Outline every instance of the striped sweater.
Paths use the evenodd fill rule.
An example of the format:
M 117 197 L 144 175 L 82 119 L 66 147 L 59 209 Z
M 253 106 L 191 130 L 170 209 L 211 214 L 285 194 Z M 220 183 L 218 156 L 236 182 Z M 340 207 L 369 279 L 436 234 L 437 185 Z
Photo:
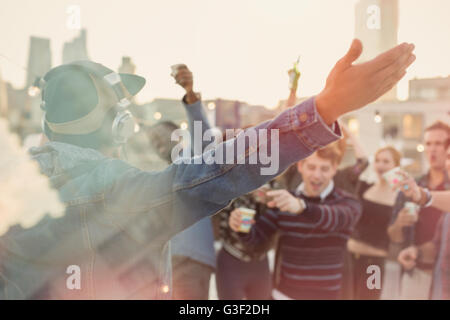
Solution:
M 307 207 L 301 214 L 297 215 L 270 209 L 263 213 L 254 225 L 249 234 L 241 234 L 241 240 L 247 245 L 256 249 L 269 241 L 276 232 L 280 232 L 274 278 L 274 288 L 286 296 L 293 299 L 334 299 L 338 298 L 342 280 L 344 254 L 346 250 L 346 244 L 361 214 L 361 206 L 355 197 L 341 190 L 335 188 L 322 200 L 318 198 L 309 198 L 303 195 L 298 195 L 304 199 Z

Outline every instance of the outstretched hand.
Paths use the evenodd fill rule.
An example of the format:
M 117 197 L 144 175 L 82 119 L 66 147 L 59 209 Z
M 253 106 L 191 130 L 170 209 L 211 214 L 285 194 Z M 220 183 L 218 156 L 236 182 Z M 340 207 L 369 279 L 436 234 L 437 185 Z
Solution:
M 375 58 L 369 61 L 359 64 L 353 64 L 361 54 L 363 50 L 361 40 L 355 39 L 346 55 L 338 61 L 328 76 L 325 87 L 316 98 L 316 105 L 319 113 L 327 124 L 331 125 L 339 116 L 360 108 L 375 100 L 387 92 L 406 74 L 406 69 L 415 61 L 415 55 L 413 54 L 414 44 L 403 43 L 379 55 Z

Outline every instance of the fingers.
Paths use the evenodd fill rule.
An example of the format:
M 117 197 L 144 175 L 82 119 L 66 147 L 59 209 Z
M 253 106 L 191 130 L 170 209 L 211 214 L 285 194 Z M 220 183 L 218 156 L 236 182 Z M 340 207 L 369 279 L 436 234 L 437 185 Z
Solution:
M 401 257 L 399 256 L 398 260 L 401 265 L 402 265 L 404 269 L 409 270 L 413 269 L 416 265 L 415 261 L 406 257 Z
M 232 211 L 229 218 L 229 226 L 230 226 L 232 230 L 237 231 L 239 228 L 241 224 L 241 212 L 238 210 L 240 209 L 236 209 Z
M 398 260 L 401 264 L 406 270 L 410 270 L 414 268 L 416 265 L 417 255 L 417 251 L 414 247 L 410 247 L 401 251 L 398 257 Z
M 403 43 L 391 49 L 377 56 L 377 57 L 366 63 L 368 65 L 370 72 L 376 72 L 381 70 L 395 63 L 404 55 L 410 55 L 414 49 L 414 45 L 412 44 Z
M 404 77 L 406 73 L 406 69 L 415 61 L 416 57 L 413 53 L 410 55 L 406 55 L 401 58 L 396 62 L 378 72 L 375 76 L 376 78 L 375 82 L 380 84 L 380 93 L 378 94 L 383 94 L 388 91 L 393 87 Z
M 277 207 L 282 210 L 285 211 L 281 208 L 284 208 L 290 204 L 291 198 L 294 198 L 293 197 L 288 191 L 284 190 L 274 190 L 267 192 L 267 195 L 273 197 L 273 198 L 268 204 L 269 208 Z
M 361 41 L 358 39 L 354 39 L 352 42 L 350 47 L 348 51 L 344 57 L 343 57 L 337 62 L 336 67 L 341 68 L 345 68 L 350 66 L 361 54 L 363 49 Z
M 267 195 L 271 197 L 276 197 L 284 194 L 288 192 L 285 190 L 272 190 L 267 192 Z
M 234 231 L 238 231 L 240 227 L 241 224 L 240 221 L 236 221 L 236 220 L 230 218 L 229 223 L 230 228 Z
M 410 176 L 408 173 L 402 170 L 400 170 L 399 169 L 398 174 L 402 176 L 405 180 L 409 178 Z
M 291 202 L 290 199 L 283 199 L 279 201 L 276 201 L 276 206 L 281 209 L 279 210 L 285 211 L 285 209 L 287 206 L 288 208 Z
M 406 71 L 402 71 L 400 75 L 397 77 L 389 80 L 381 86 L 379 90 L 375 91 L 377 92 L 376 96 L 377 98 L 383 95 L 390 90 L 406 75 Z
M 402 70 L 403 71 L 404 70 L 413 63 L 415 59 L 415 55 L 408 51 L 407 52 L 398 57 L 394 62 L 388 65 L 387 66 L 376 71 L 376 76 L 379 80 L 386 79 L 390 77 L 399 76 Z
M 417 259 L 417 254 L 418 254 L 417 250 L 413 247 L 410 247 L 408 250 L 408 257 L 409 255 L 410 259 L 415 260 Z

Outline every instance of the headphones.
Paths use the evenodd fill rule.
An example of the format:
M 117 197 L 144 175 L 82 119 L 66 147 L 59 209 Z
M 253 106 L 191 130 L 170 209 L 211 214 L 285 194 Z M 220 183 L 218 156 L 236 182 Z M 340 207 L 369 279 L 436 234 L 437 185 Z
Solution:
M 119 74 L 97 63 L 89 61 L 78 61 L 70 63 L 70 65 L 81 69 L 87 73 L 95 76 L 102 80 L 114 93 L 118 101 L 113 107 L 116 111 L 111 130 L 114 143 L 121 145 L 125 144 L 130 137 L 135 133 L 135 127 L 136 123 L 131 113 L 128 109 L 131 103 L 128 97 L 131 96 L 122 82 Z M 77 128 L 80 124 L 87 123 L 88 119 L 81 118 L 76 124 L 73 123 L 77 120 L 64 123 L 52 124 L 46 120 L 45 112 L 42 119 L 42 130 L 44 131 L 45 124 L 49 125 L 58 126 L 63 131 L 58 133 L 78 135 Z M 46 111 L 44 96 L 44 89 L 47 81 L 48 81 L 62 70 L 57 67 L 46 74 L 43 78 L 39 79 L 39 86 L 42 91 L 42 96 L 41 109 Z M 51 127 L 50 130 L 54 131 Z

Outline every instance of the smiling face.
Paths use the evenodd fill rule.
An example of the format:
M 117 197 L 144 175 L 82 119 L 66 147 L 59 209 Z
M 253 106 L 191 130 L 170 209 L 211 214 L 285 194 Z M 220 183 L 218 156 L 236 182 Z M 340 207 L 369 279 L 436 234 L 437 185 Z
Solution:
M 297 164 L 297 168 L 299 172 L 302 176 L 305 187 L 305 191 L 308 196 L 313 197 L 318 197 L 329 184 L 335 175 L 337 168 L 337 163 L 333 163 L 331 159 L 321 158 L 316 152 L 312 155 L 306 159 L 301 161 Z
M 383 174 L 397 166 L 398 166 L 395 161 L 392 153 L 388 150 L 382 150 L 376 154 L 375 159 L 374 165 L 374 169 L 379 179 L 381 179 Z
M 429 164 L 432 169 L 438 170 L 442 170 L 445 165 L 446 154 L 445 143 L 449 137 L 446 131 L 441 129 L 437 129 L 431 130 L 425 132 L 424 138 L 425 148 L 425 153 Z

